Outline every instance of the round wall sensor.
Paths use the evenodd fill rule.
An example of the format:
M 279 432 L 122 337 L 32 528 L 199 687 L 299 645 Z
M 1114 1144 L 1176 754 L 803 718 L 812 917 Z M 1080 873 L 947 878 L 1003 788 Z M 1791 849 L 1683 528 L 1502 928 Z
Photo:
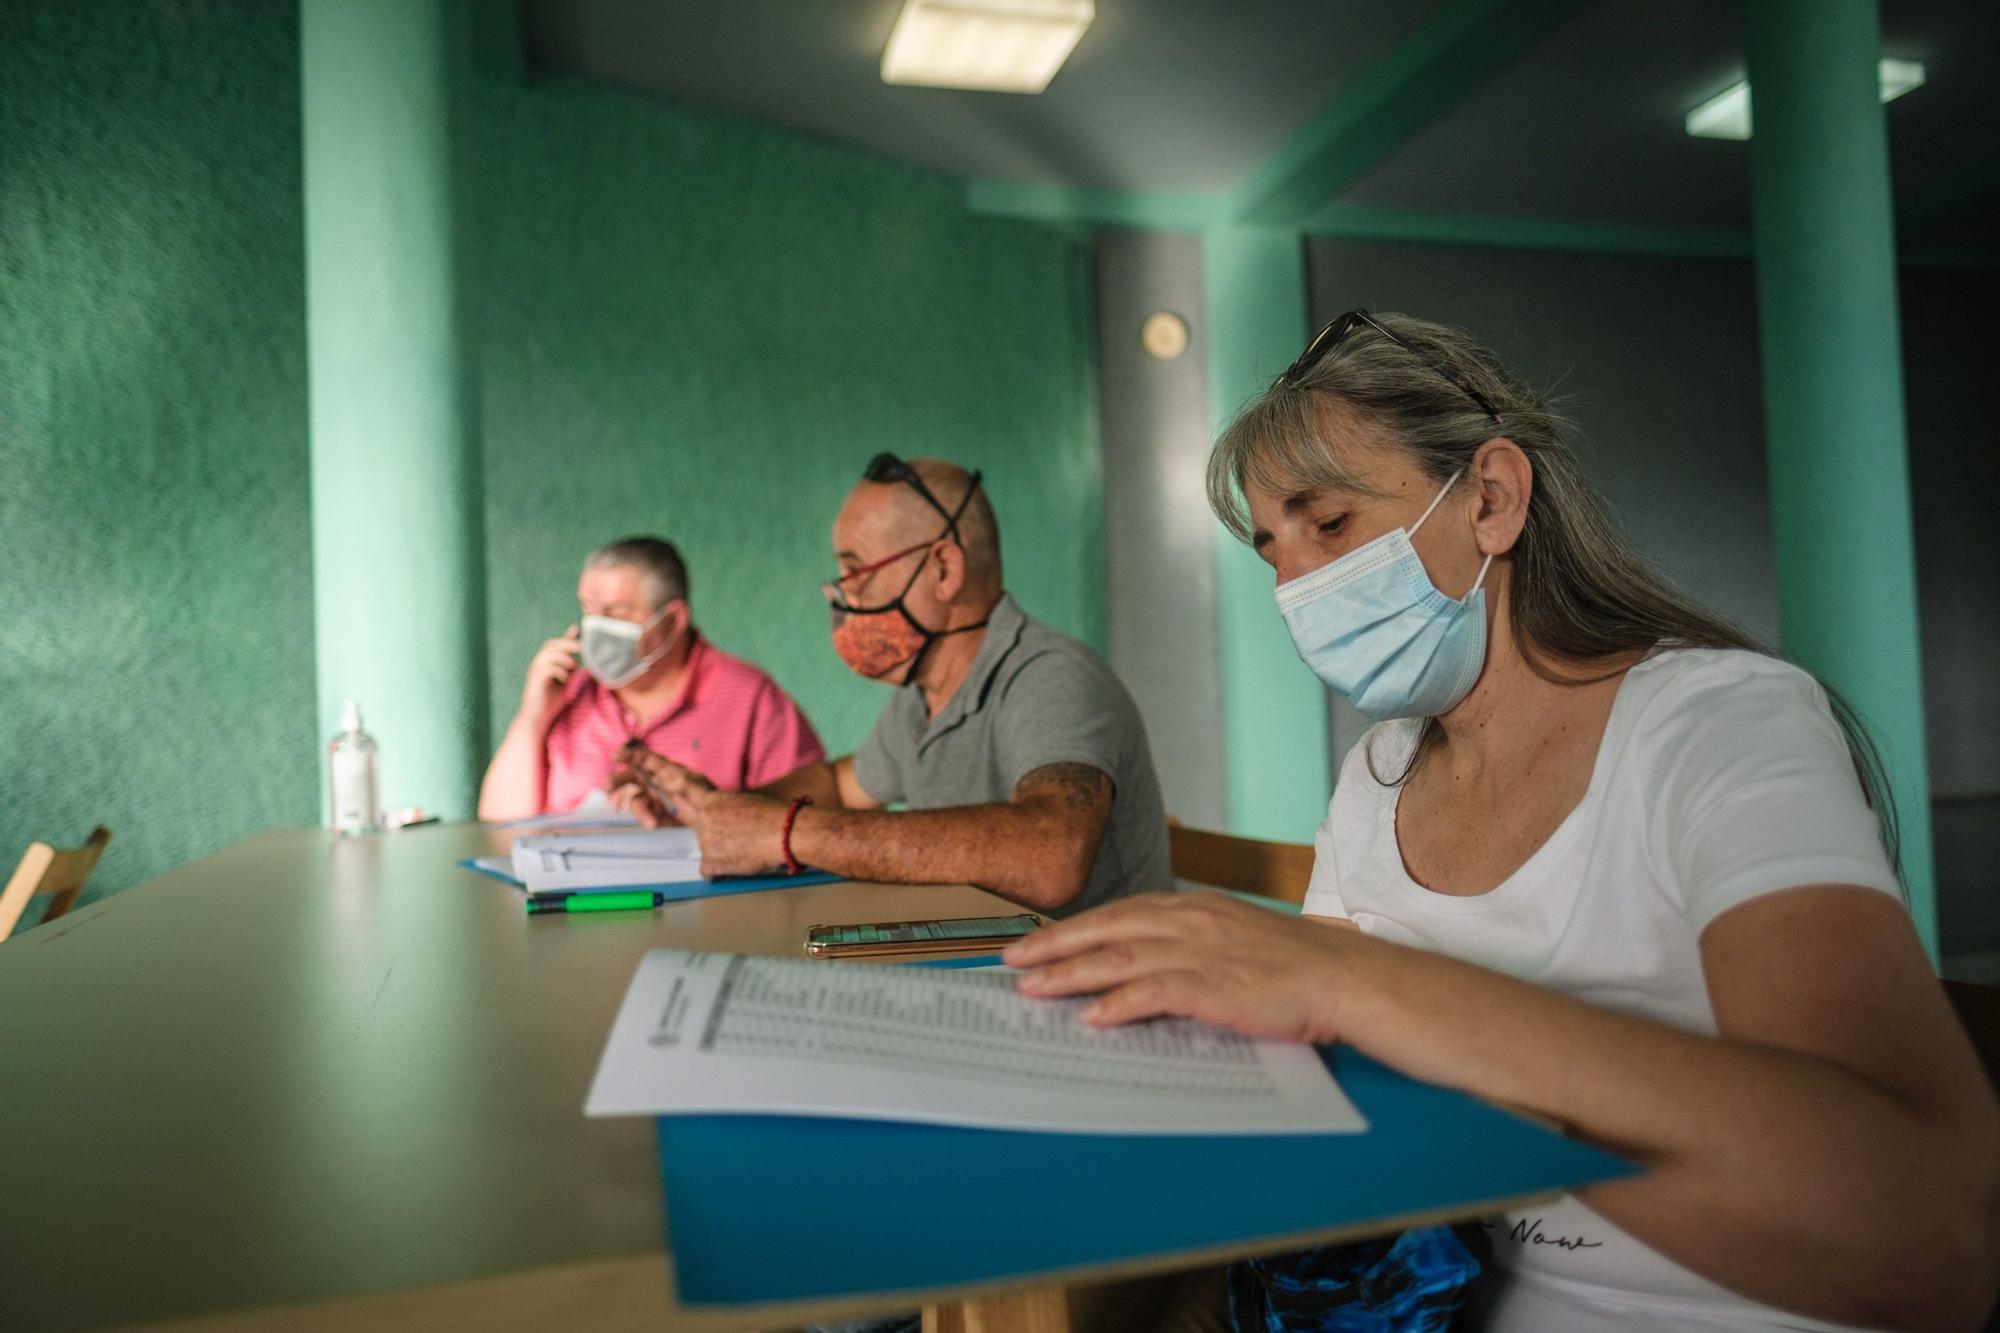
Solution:
M 1154 358 L 1164 360 L 1176 359 L 1186 351 L 1189 343 L 1189 327 L 1182 317 L 1172 312 L 1161 311 L 1148 316 L 1142 324 L 1140 340 L 1145 351 Z

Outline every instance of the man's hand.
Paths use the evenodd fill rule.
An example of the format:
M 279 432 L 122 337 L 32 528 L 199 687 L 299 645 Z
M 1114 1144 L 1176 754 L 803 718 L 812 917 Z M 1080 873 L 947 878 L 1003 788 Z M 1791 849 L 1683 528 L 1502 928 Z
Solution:
M 622 748 L 618 756 L 620 763 L 610 779 L 609 798 L 613 807 L 634 814 L 646 828 L 658 827 L 668 823 L 695 823 L 692 813 L 717 790 L 703 775 L 663 757 L 635 741 Z
M 547 720 L 559 702 L 566 682 L 576 668 L 580 652 L 579 625 L 571 624 L 562 636 L 545 641 L 531 660 L 521 698 L 520 713 L 523 719 L 538 724 Z
M 705 877 L 773 873 L 784 867 L 783 825 L 787 802 L 747 793 L 721 792 L 707 778 L 634 742 L 620 752 L 621 765 L 612 778 L 611 798 L 613 805 L 630 811 L 649 829 L 674 821 L 694 828 L 703 854 L 702 870 Z
M 695 829 L 702 854 L 702 872 L 705 878 L 778 873 L 784 869 L 783 829 L 788 803 L 754 794 L 709 791 L 697 807 L 682 808 L 681 819 Z
M 644 786 L 634 781 L 621 781 L 615 774 L 606 794 L 609 805 L 615 810 L 631 815 L 643 828 L 652 829 L 683 823 L 675 813 L 677 807 L 671 807 Z

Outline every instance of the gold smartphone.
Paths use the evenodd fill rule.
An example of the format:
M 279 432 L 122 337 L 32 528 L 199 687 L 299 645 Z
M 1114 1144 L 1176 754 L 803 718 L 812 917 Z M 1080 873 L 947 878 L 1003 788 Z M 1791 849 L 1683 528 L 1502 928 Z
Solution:
M 1010 916 L 851 925 L 814 925 L 806 934 L 806 952 L 813 957 L 880 957 L 917 954 L 935 955 L 997 953 L 1012 941 L 1032 932 L 1043 923 L 1033 913 Z

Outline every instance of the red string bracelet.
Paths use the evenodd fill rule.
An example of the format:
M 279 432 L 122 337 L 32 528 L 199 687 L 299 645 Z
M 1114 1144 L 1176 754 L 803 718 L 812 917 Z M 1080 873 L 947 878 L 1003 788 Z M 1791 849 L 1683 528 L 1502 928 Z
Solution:
M 793 854 L 791 843 L 792 832 L 799 812 L 803 807 L 813 803 L 810 796 L 801 795 L 792 799 L 787 808 L 784 818 L 781 836 L 781 848 L 783 853 L 785 873 L 789 875 L 796 875 L 802 872 L 803 867 Z

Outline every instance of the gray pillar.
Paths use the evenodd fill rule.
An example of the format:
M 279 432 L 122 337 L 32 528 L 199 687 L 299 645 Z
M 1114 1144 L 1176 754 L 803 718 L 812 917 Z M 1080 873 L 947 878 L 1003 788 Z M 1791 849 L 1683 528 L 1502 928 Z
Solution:
M 1140 706 L 1169 813 L 1191 827 L 1219 830 L 1225 826 L 1224 773 L 1217 659 L 1215 533 L 1202 482 L 1210 442 L 1200 243 L 1189 235 L 1120 229 L 1104 232 L 1096 241 L 1100 430 L 1104 459 L 1105 545 L 1110 662 Z M 1142 347 L 1141 330 L 1148 317 L 1164 313 L 1181 316 L 1190 332 L 1188 344 L 1178 356 L 1162 360 Z

